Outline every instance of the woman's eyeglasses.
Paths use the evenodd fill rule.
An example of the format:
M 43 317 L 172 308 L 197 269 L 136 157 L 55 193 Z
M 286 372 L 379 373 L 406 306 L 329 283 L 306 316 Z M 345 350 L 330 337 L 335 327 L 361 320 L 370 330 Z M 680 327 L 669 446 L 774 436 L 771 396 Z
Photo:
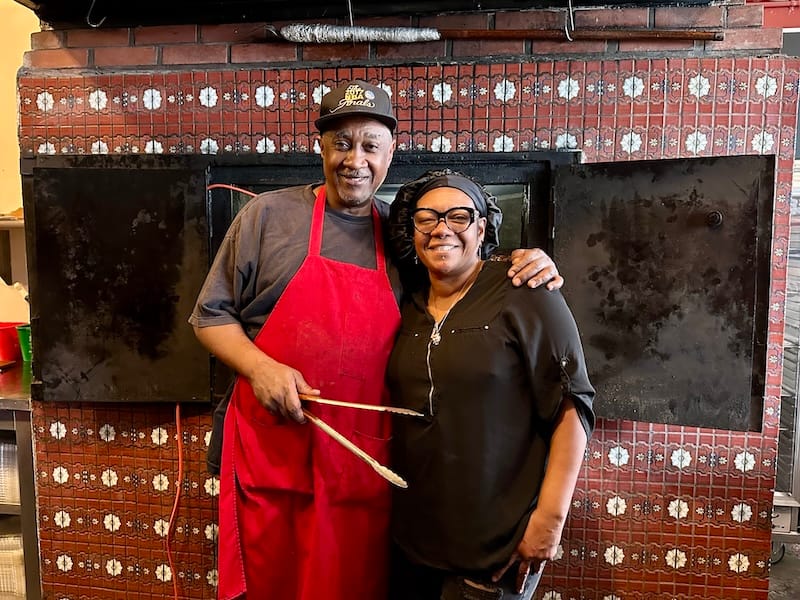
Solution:
M 457 234 L 466 231 L 475 220 L 475 209 L 471 207 L 453 207 L 444 212 L 440 212 L 432 209 L 424 208 L 418 208 L 413 211 L 413 224 L 415 229 L 421 233 L 425 234 L 429 234 L 437 227 L 439 222 L 444 220 L 445 224 L 452 232 Z

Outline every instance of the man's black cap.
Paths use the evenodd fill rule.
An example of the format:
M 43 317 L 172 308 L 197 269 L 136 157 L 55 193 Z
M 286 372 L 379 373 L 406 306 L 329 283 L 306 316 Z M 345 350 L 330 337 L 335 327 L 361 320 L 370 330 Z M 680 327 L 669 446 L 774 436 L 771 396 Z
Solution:
M 381 88 L 360 80 L 354 80 L 343 84 L 329 92 L 322 98 L 319 117 L 315 122 L 317 129 L 322 133 L 329 129 L 333 122 L 343 117 L 354 115 L 361 115 L 373 118 L 383 123 L 393 132 L 397 124 L 388 94 Z

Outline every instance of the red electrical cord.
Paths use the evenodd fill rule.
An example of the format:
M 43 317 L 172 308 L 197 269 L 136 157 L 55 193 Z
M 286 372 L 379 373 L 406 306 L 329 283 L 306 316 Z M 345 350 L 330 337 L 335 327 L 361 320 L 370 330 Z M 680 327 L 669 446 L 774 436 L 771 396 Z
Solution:
M 175 412 L 178 459 L 178 472 L 176 484 L 176 492 L 173 506 L 169 521 L 165 543 L 168 560 L 172 575 L 174 600 L 178 600 L 178 595 L 177 572 L 174 566 L 171 550 L 171 539 L 180 502 L 181 491 L 183 479 L 183 443 L 180 414 L 180 404 L 176 402 Z
M 172 535 L 175 526 L 175 522 L 179 507 L 183 477 L 183 442 L 180 415 L 180 404 L 176 402 L 175 413 L 178 458 L 178 470 L 175 499 L 169 521 L 165 544 L 169 565 L 172 572 L 173 590 L 173 595 L 175 600 L 179 599 L 177 579 L 177 572 L 174 565 L 171 549 Z M 207 186 L 207 190 L 222 188 L 232 190 L 253 197 L 259 195 L 251 191 L 228 184 L 218 183 Z
M 228 184 L 217 183 L 207 186 L 207 190 L 215 189 L 219 188 L 228 189 L 242 193 L 254 197 L 258 195 L 258 194 L 248 190 L 232 185 Z

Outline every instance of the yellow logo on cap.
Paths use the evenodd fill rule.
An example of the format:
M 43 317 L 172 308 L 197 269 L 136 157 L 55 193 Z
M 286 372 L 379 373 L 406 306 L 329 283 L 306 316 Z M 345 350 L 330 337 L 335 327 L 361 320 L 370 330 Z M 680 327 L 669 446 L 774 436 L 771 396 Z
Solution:
M 375 96 L 373 92 L 368 90 L 364 90 L 361 86 L 354 84 L 346 88 L 344 97 L 340 100 L 337 106 L 330 109 L 330 112 L 333 113 L 343 108 L 349 107 L 360 106 L 371 108 L 375 108 L 375 104 L 374 100 Z

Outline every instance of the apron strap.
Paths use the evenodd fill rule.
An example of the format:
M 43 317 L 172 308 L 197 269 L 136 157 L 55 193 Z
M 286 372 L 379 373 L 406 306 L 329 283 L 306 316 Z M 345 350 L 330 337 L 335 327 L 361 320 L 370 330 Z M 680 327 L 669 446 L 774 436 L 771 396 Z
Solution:
M 317 194 L 313 210 L 308 249 L 308 256 L 320 256 L 322 239 L 322 232 L 324 221 L 324 217 L 326 202 L 326 188 L 324 183 Z
M 373 202 L 372 206 L 373 228 L 375 242 L 376 258 L 377 269 L 379 273 L 386 273 L 386 262 L 384 254 L 383 238 L 382 231 L 382 226 L 379 214 Z

